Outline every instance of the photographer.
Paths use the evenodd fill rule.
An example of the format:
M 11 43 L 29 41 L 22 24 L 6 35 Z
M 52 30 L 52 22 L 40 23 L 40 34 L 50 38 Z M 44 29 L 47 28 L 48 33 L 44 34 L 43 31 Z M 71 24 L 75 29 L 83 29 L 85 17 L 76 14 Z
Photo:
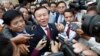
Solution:
M 100 19 L 100 15 L 99 14 L 94 16 L 88 17 L 90 16 L 85 17 L 85 18 L 82 24 L 82 29 L 77 29 L 77 31 L 76 31 L 80 36 L 82 38 L 87 41 L 83 41 L 85 42 L 85 46 L 86 45 L 92 49 L 94 51 L 99 54 L 100 54 L 100 38 L 98 37 L 100 37 L 99 33 L 100 25 L 99 27 L 100 23 L 99 24 L 100 20 L 99 17 Z M 93 37 L 92 38 L 92 36 L 93 36 Z M 83 43 L 83 42 L 82 41 L 82 43 Z M 79 46 L 80 46 L 80 45 L 79 44 Z

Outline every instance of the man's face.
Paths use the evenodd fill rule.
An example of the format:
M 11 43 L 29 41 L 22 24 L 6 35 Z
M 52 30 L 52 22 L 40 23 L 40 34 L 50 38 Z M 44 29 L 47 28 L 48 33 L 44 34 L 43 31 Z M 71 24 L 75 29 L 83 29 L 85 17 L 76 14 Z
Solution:
M 50 9 L 48 4 L 46 3 L 41 5 L 45 7 L 49 10 Z
M 57 8 L 59 13 L 62 13 L 60 14 L 64 13 L 64 12 L 66 8 L 65 4 L 64 3 L 60 3 Z
M 87 12 L 87 14 L 93 16 L 97 14 L 98 13 L 94 10 L 91 10 Z
M 72 22 L 74 19 L 74 15 L 70 12 L 66 12 L 64 13 L 65 21 L 68 22 Z
M 37 21 L 39 25 L 44 27 L 47 26 L 49 17 L 48 12 L 48 10 L 44 8 L 42 8 L 40 9 L 35 12 L 35 16 Z
M 28 11 L 26 8 L 20 8 L 20 12 L 23 14 L 24 18 L 24 20 L 28 20 L 29 16 Z
M 22 32 L 24 30 L 25 26 L 25 22 L 22 16 L 17 16 L 19 17 L 15 17 L 11 22 L 9 26 L 10 29 L 15 32 Z
M 51 4 L 50 9 L 52 11 L 56 11 L 56 4 Z
M 1 8 L 0 11 L 0 19 L 1 19 L 4 13 L 4 10 L 3 12 Z
M 3 2 L 3 6 L 6 8 L 9 8 L 10 7 L 10 3 L 7 1 L 6 0 L 4 4 Z
M 31 12 L 33 15 L 35 8 L 36 10 L 36 6 L 31 6 Z

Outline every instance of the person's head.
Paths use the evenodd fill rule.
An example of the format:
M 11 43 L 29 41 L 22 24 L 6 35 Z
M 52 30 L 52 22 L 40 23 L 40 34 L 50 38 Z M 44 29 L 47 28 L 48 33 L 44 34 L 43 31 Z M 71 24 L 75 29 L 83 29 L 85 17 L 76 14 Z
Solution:
M 14 52 L 13 47 L 13 45 L 11 41 L 9 41 L 11 40 L 6 38 L 2 35 L 0 35 L 0 56 L 13 56 L 13 50 Z
M 49 3 L 46 1 L 42 1 L 40 4 L 40 6 L 44 6 L 45 7 L 49 10 Z
M 17 48 L 16 44 L 6 37 L 2 34 L 0 34 L 0 56 L 20 56 L 19 50 Z
M 10 9 L 14 9 L 14 6 L 12 2 L 10 2 Z
M 14 10 L 10 10 L 6 12 L 5 12 L 3 16 L 4 24 L 6 24 L 10 30 L 12 30 L 14 32 L 22 32 L 25 27 L 25 22 L 23 18 L 23 15 L 18 11 Z
M 27 8 L 23 7 L 22 7 L 18 10 L 23 14 L 24 20 L 28 21 L 27 20 L 29 19 L 29 13 Z
M 57 3 L 57 11 L 61 14 L 63 14 L 65 9 L 66 9 L 66 3 L 63 1 L 61 1 Z
M 88 6 L 87 13 L 87 14 L 92 16 L 97 14 L 96 6 L 90 6 L 89 8 Z
M 31 4 L 30 10 L 31 8 L 31 13 L 34 14 L 34 10 L 36 9 L 36 5 L 35 4 Z
M 37 7 L 34 12 L 34 15 L 36 20 L 39 25 L 44 27 L 47 26 L 49 18 L 49 14 L 47 8 L 43 7 Z
M 2 19 L 2 17 L 5 11 L 3 8 L 0 8 L 0 19 Z
M 67 22 L 71 22 L 75 20 L 75 16 L 73 11 L 69 9 L 66 9 L 64 12 L 65 21 Z
M 10 8 L 10 2 L 6 0 L 7 1 L 3 0 L 5 1 L 2 1 L 2 6 L 3 4 L 4 8 Z
M 56 12 L 56 3 L 55 2 L 51 2 L 50 5 L 50 10 L 54 12 L 55 10 Z

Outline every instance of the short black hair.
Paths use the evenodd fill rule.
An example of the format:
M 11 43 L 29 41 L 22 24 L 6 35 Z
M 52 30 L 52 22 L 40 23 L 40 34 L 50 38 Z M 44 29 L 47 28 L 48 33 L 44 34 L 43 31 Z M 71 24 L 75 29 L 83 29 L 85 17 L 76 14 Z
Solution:
M 10 11 L 6 11 L 3 16 L 4 24 L 9 25 L 10 25 L 11 21 L 16 17 L 18 16 L 22 16 L 23 17 L 22 13 L 16 10 L 8 10 Z
M 34 12 L 34 14 L 35 14 L 37 10 L 44 8 L 48 10 L 46 7 L 42 6 L 38 7 L 37 7 Z
M 59 1 L 57 4 L 57 6 L 62 3 L 64 3 L 66 7 L 66 3 L 63 1 Z
M 87 12 L 92 10 L 97 11 L 96 6 L 90 6 L 87 8 Z
M 13 45 L 10 40 L 11 39 L 6 38 L 4 35 L 0 35 L 0 56 L 13 56 Z
M 69 12 L 73 14 L 74 15 L 75 15 L 74 11 L 70 9 L 67 9 L 63 12 L 66 13 L 64 12 Z
M 41 7 L 43 4 L 48 4 L 48 7 L 50 5 L 48 1 L 42 1 L 40 4 Z
M 56 2 L 52 2 L 51 1 L 50 6 L 53 4 L 57 5 L 56 4 Z

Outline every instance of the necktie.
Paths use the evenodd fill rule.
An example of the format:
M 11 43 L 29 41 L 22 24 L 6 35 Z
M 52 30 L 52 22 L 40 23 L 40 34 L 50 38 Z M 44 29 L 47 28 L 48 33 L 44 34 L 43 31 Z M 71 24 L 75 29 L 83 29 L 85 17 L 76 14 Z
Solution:
M 70 24 L 68 24 L 68 28 L 66 32 L 66 33 L 69 39 L 70 28 Z
M 49 28 L 44 29 L 47 31 L 47 36 L 49 40 L 51 39 L 50 32 Z

